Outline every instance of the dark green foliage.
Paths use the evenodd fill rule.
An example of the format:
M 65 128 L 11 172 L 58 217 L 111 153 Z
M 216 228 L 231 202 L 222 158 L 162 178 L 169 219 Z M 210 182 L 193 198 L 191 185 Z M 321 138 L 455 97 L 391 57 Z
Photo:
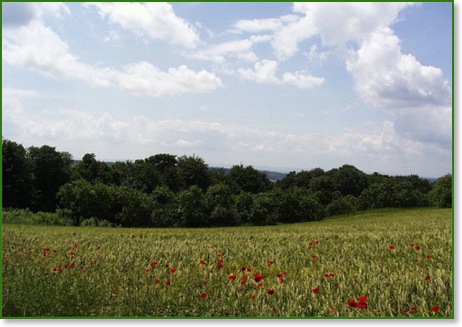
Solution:
M 448 174 L 439 178 L 435 183 L 433 189 L 430 193 L 429 196 L 433 205 L 439 207 L 447 208 L 451 208 L 453 204 L 452 191 L 452 174 Z
M 226 173 L 224 169 L 210 169 L 202 158 L 195 156 L 178 156 L 167 154 L 157 154 L 142 160 L 119 162 L 109 164 L 96 160 L 95 154 L 85 154 L 81 161 L 72 166 L 72 159 L 69 153 L 56 151 L 53 147 L 47 146 L 26 148 L 14 142 L 2 140 L 3 208 L 29 208 L 23 222 L 31 221 L 49 224 L 69 224 L 91 226 L 156 227 L 184 227 L 233 226 L 247 224 L 262 225 L 322 220 L 326 216 L 351 213 L 356 211 L 389 207 L 408 207 L 427 206 L 452 207 L 452 178 L 450 174 L 440 178 L 433 184 L 415 175 L 392 177 L 375 173 L 368 175 L 349 164 L 326 172 L 319 167 L 309 171 L 291 172 L 278 182 L 271 182 L 265 173 L 257 170 L 251 166 L 235 165 Z M 54 212 L 51 216 L 41 213 L 35 218 L 30 218 L 32 212 L 39 211 Z
M 229 173 L 226 177 L 227 180 L 236 194 L 242 191 L 252 193 L 254 194 L 262 192 L 266 192 L 272 188 L 272 183 L 268 178 L 266 174 L 262 173 L 250 166 L 244 168 L 243 165 L 236 165 L 231 168 Z
M 21 145 L 8 140 L 2 140 L 2 170 L 3 174 L 2 185 L 3 208 L 26 208 L 31 206 L 32 194 L 32 179 L 30 163 L 28 159 L 26 149 Z

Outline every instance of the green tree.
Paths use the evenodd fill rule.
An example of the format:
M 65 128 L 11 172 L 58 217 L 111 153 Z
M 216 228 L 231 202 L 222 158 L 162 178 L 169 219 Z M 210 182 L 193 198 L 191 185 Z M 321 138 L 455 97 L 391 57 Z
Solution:
M 202 191 L 206 191 L 210 184 L 211 180 L 208 170 L 208 166 L 202 158 L 195 156 L 181 156 L 178 161 L 178 168 L 179 180 L 184 189 L 188 189 L 192 186 L 198 186 Z
M 181 191 L 178 195 L 178 211 L 180 218 L 180 226 L 185 227 L 200 227 L 207 226 L 208 222 L 208 218 L 206 204 L 204 195 L 200 187 L 195 184 L 188 189 Z
M 32 209 L 36 211 L 54 212 L 56 209 L 57 202 L 56 195 L 60 187 L 70 181 L 70 169 L 72 162 L 72 157 L 69 153 L 56 151 L 54 147 L 45 145 L 39 148 L 37 147 L 31 147 L 28 149 L 31 166 L 33 190 L 32 201 Z
M 237 225 L 237 219 L 234 204 L 234 198 L 230 187 L 224 183 L 214 185 L 209 188 L 205 196 L 207 208 L 210 215 L 210 221 L 211 225 L 218 226 L 232 226 Z
M 235 207 L 236 219 L 239 224 L 251 224 L 253 220 L 254 201 L 253 194 L 246 192 L 241 192 L 235 196 Z
M 26 208 L 31 206 L 32 192 L 31 166 L 28 158 L 26 149 L 18 143 L 2 139 L 2 206 L 5 208 Z
M 71 170 L 72 172 L 72 180 L 84 179 L 91 183 L 95 183 L 100 182 L 107 184 L 112 183 L 112 178 L 111 174 L 110 169 L 106 163 L 96 160 L 95 154 L 91 153 L 91 154 L 88 153 L 83 156 L 82 160 L 73 166 Z
M 152 226 L 157 227 L 171 227 L 178 226 L 180 222 L 179 222 L 177 201 L 175 193 L 167 186 L 163 185 L 156 188 L 151 195 L 153 202 L 153 208 L 151 214 L 151 218 Z
M 451 208 L 453 204 L 452 183 L 452 174 L 448 174 L 439 178 L 438 178 L 429 194 L 431 202 L 434 206 L 446 208 Z
M 363 172 L 359 170 L 355 167 L 350 165 L 344 165 L 338 169 L 332 170 L 331 177 L 334 185 L 334 189 L 339 192 L 344 196 L 348 195 L 352 195 L 355 197 L 359 196 L 363 190 L 367 188 L 368 184 L 367 175 Z
M 254 195 L 252 222 L 255 225 L 274 225 L 278 220 L 278 202 L 275 193 L 271 192 L 266 192 L 260 193 Z
M 236 194 L 242 191 L 252 193 L 254 194 L 262 192 L 266 192 L 272 188 L 272 183 L 268 178 L 266 174 L 262 173 L 250 166 L 244 168 L 243 165 L 234 165 L 230 170 L 226 178 L 228 182 L 233 189 Z

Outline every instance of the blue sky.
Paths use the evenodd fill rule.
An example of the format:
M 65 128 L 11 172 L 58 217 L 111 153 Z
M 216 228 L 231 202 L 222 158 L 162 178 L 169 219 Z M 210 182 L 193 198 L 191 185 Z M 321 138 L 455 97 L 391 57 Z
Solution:
M 368 173 L 377 172 L 396 175 L 413 174 L 436 177 L 452 172 L 452 3 L 193 3 L 2 3 L 2 136 L 27 146 L 48 144 L 79 159 L 86 153 L 94 153 L 99 160 L 129 160 L 142 159 L 157 153 L 199 155 L 211 166 L 251 165 L 255 167 L 280 171 L 309 170 L 318 167 L 328 170 L 348 163 Z

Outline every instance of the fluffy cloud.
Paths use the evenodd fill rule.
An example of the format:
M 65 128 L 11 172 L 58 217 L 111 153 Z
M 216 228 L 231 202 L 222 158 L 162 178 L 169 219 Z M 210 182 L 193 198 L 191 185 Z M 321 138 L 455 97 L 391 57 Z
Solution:
M 324 82 L 324 78 L 315 77 L 310 75 L 306 75 L 302 72 L 296 72 L 292 73 L 290 72 L 284 73 L 281 79 L 276 76 L 277 66 L 278 66 L 276 61 L 267 60 L 263 60 L 263 61 L 255 63 L 254 70 L 250 69 L 244 69 L 242 68 L 238 70 L 239 74 L 243 77 L 247 79 L 255 81 L 259 83 L 282 84 L 289 84 L 295 86 L 299 88 L 311 88 L 316 86 L 320 86 Z
M 72 53 L 67 44 L 49 28 L 45 26 L 39 21 L 34 21 L 29 24 L 13 29 L 3 30 L 2 49 L 3 61 L 12 66 L 23 68 L 36 72 L 51 78 L 80 80 L 95 86 L 119 86 L 133 94 L 153 97 L 168 96 L 190 92 L 210 92 L 223 85 L 221 80 L 212 73 L 203 70 L 196 72 L 183 65 L 163 71 L 156 67 L 146 62 L 133 63 L 126 66 L 122 72 L 109 67 L 102 68 L 84 63 Z
M 353 76 L 358 94 L 365 100 L 377 107 L 397 109 L 415 107 L 432 104 L 437 105 L 449 105 L 451 100 L 451 92 L 447 81 L 443 79 L 442 71 L 437 68 L 420 64 L 412 55 L 402 54 L 398 38 L 391 29 L 385 27 L 371 34 L 362 42 L 359 50 L 352 52 L 347 61 L 347 69 Z
M 190 48 L 194 48 L 200 43 L 200 39 L 194 27 L 189 24 L 183 19 L 179 17 L 175 14 L 171 5 L 167 3 L 88 3 L 83 5 L 87 7 L 93 7 L 97 9 L 99 14 L 102 18 L 107 19 L 110 23 L 118 25 L 124 29 L 131 31 L 137 36 L 152 39 L 157 39 Z
M 202 60 L 206 60 L 213 61 L 219 63 L 223 63 L 225 60 L 225 58 L 230 56 L 252 62 L 257 60 L 257 56 L 250 50 L 253 45 L 253 41 L 249 39 L 244 39 L 242 40 L 238 40 L 228 41 L 217 45 L 213 45 L 205 48 L 194 53 L 187 54 L 188 57 L 197 59 Z

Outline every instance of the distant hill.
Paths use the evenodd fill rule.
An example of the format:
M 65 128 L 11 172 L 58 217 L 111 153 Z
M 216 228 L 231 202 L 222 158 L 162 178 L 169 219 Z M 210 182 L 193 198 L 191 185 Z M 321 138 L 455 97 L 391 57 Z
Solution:
M 267 175 L 268 179 L 272 181 L 277 181 L 283 179 L 286 175 L 286 173 L 282 173 L 278 172 L 263 170 L 257 170 Z M 223 171 L 225 175 L 227 175 L 231 169 L 230 168 L 214 167 L 209 167 L 209 170 L 214 171 Z

